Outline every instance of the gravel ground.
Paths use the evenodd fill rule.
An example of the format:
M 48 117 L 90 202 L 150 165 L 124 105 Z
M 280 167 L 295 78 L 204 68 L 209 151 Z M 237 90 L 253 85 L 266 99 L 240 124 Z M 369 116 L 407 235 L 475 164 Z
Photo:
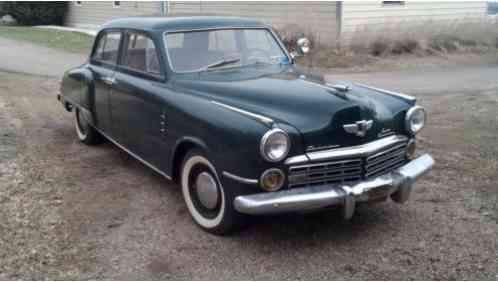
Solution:
M 226 237 L 213 236 L 197 228 L 190 219 L 177 186 L 159 176 L 110 144 L 89 148 L 76 140 L 71 113 L 65 112 L 55 99 L 57 79 L 0 72 L 0 221 L 0 279 L 119 279 L 123 280 L 188 279 L 331 279 L 384 279 L 405 280 L 410 279 L 489 280 L 496 279 L 497 184 L 498 148 L 498 86 L 491 80 L 471 89 L 465 88 L 465 79 L 454 77 L 453 90 L 435 86 L 436 91 L 415 88 L 413 92 L 430 113 L 430 122 L 419 138 L 421 150 L 432 154 L 437 163 L 433 171 L 420 182 L 407 205 L 399 205 L 389 202 L 361 207 L 351 222 L 343 223 L 335 211 L 313 214 L 257 218 L 251 226 L 239 233 Z M 483 77 L 497 77 L 497 69 L 483 69 Z M 441 71 L 438 76 L 454 76 Z M 399 81 L 393 75 L 390 81 Z

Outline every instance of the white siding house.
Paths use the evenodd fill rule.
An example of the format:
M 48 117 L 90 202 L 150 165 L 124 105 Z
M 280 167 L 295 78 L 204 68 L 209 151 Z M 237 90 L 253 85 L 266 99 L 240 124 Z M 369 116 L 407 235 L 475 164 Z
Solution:
M 111 19 L 130 16 L 155 15 L 165 16 L 177 14 L 209 14 L 237 16 L 255 18 L 279 28 L 298 25 L 301 31 L 310 32 L 323 44 L 332 45 L 342 42 L 346 43 L 358 32 L 364 30 L 382 32 L 391 28 L 401 26 L 410 27 L 425 24 L 430 21 L 432 26 L 436 24 L 452 24 L 458 21 L 467 21 L 480 20 L 486 17 L 487 5 L 485 1 L 456 1 L 452 2 L 404 1 L 343 1 L 316 2 L 310 1 L 284 2 L 250 2 L 236 1 L 232 2 L 214 1 L 183 1 L 133 2 L 116 1 L 98 2 L 76 1 L 70 3 L 69 9 L 66 20 L 66 25 L 81 27 L 96 27 Z
M 487 3 L 484 1 L 468 1 L 440 2 L 416 1 L 412 2 L 408 1 L 386 1 L 370 2 L 351 1 L 342 3 L 341 23 L 341 39 L 346 42 L 359 31 L 377 32 L 406 31 L 409 29 L 424 28 L 434 28 L 447 26 L 460 22 L 480 21 L 486 17 Z
M 98 26 L 110 20 L 118 18 L 134 16 L 149 15 L 161 15 L 161 2 L 131 1 L 71 1 L 69 5 L 68 11 L 66 15 L 65 24 L 69 26 L 76 27 L 98 28 Z
M 193 13 L 207 14 L 226 15 L 254 18 L 258 19 L 277 28 L 281 28 L 298 25 L 302 31 L 317 33 L 321 41 L 328 42 L 333 42 L 337 39 L 338 33 L 337 2 L 330 1 L 326 2 L 300 1 L 290 2 L 254 2 L 236 1 L 232 2 L 212 1 L 206 2 L 170 1 L 168 7 L 168 12 L 172 14 Z

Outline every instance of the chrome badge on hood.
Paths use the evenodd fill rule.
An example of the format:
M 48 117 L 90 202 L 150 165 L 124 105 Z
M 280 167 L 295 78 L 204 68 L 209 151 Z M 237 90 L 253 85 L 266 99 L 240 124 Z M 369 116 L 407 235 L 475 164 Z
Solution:
M 371 128 L 373 124 L 373 120 L 362 120 L 356 122 L 352 124 L 347 124 L 343 125 L 344 130 L 348 133 L 354 134 L 359 137 L 362 137 L 366 135 L 367 131 Z

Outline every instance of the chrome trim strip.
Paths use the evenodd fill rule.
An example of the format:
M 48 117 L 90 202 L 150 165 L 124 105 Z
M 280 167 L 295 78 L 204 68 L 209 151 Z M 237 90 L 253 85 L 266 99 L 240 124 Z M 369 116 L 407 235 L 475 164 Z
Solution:
M 334 149 L 323 151 L 313 152 L 307 153 L 307 154 L 311 161 L 314 161 L 326 159 L 330 159 L 346 157 L 351 158 L 358 156 L 364 156 L 372 153 L 383 148 L 394 144 L 400 142 L 409 140 L 406 136 L 398 135 L 394 135 L 396 136 L 391 136 L 371 142 L 366 144 L 350 147 Z
M 402 93 L 395 92 L 387 90 L 374 87 L 359 83 L 354 83 L 357 85 L 368 89 L 377 91 L 393 96 L 402 98 L 408 100 L 412 102 L 416 102 L 416 98 L 412 96 L 407 95 Z
M 402 135 L 393 135 L 372 142 L 361 145 L 356 146 L 333 149 L 321 151 L 311 152 L 306 153 L 306 156 L 302 155 L 292 157 L 287 159 L 285 162 L 286 165 L 291 165 L 300 163 L 306 161 L 306 160 L 313 161 L 327 160 L 337 158 L 341 158 L 345 157 L 352 158 L 360 156 L 364 156 L 372 153 L 383 148 L 394 144 L 399 142 L 408 141 L 408 138 Z
M 301 81 L 306 82 L 304 83 L 312 84 L 318 87 L 322 88 L 326 90 L 331 90 L 335 92 L 343 92 L 337 94 L 344 94 L 344 92 L 348 92 L 351 88 L 349 85 L 341 84 L 332 84 L 328 82 L 324 82 L 324 84 L 316 83 L 318 82 L 310 81 L 305 79 L 301 79 Z
M 240 182 L 244 184 L 256 185 L 259 183 L 257 179 L 253 179 L 245 178 L 235 175 L 225 171 L 223 171 L 222 174 L 224 176 L 232 179 L 236 181 Z
M 159 174 L 163 176 L 169 180 L 173 179 L 168 175 L 153 165 L 148 162 L 144 160 L 140 157 L 132 152 L 128 149 L 104 133 L 99 129 L 95 127 L 93 128 L 95 129 L 107 139 L 117 146 L 118 147 L 145 165 L 152 169 Z
M 111 86 L 115 83 L 115 78 L 111 77 L 103 77 L 102 76 L 101 81 L 104 83 Z
M 212 100 L 210 102 L 217 105 L 228 109 L 239 113 L 256 119 L 268 125 L 272 125 L 274 122 L 272 119 L 261 115 L 257 114 L 238 108 L 222 103 Z
M 394 171 L 372 179 L 346 184 L 348 185 L 321 185 L 303 188 L 289 189 L 273 192 L 237 196 L 234 201 L 234 206 L 237 211 L 246 214 L 256 215 L 306 211 L 315 210 L 336 205 L 342 206 L 343 216 L 345 220 L 349 219 L 353 216 L 356 202 L 364 202 L 381 197 L 385 197 L 390 196 L 395 202 L 402 203 L 408 199 L 414 183 L 419 178 L 429 171 L 430 171 L 434 164 L 433 158 L 429 155 L 425 154 Z
M 337 89 L 333 88 L 329 83 L 322 84 L 312 81 L 304 79 L 301 79 L 301 81 L 321 88 L 327 90 L 331 90 L 335 92 L 337 92 Z
M 286 159 L 285 163 L 286 165 L 290 165 L 294 164 L 307 162 L 311 160 L 305 155 L 298 155 L 296 156 L 290 157 Z

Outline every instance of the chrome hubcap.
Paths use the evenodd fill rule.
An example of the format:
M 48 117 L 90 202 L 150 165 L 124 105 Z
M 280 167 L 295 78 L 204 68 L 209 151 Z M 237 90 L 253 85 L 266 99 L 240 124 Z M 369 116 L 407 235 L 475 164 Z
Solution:
M 215 179 L 210 174 L 206 172 L 202 172 L 197 176 L 196 183 L 196 190 L 198 198 L 202 205 L 209 209 L 214 209 L 218 202 L 218 196 L 219 198 L 217 186 Z

